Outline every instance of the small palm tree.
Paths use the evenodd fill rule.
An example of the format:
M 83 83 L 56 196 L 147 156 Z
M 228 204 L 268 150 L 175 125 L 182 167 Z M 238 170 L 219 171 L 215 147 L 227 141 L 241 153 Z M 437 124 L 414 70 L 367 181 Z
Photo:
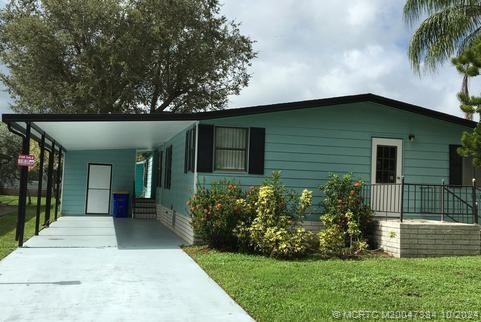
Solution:
M 421 24 L 415 32 L 409 44 L 409 58 L 414 69 L 420 73 L 422 62 L 427 70 L 433 71 L 443 62 L 456 54 L 460 54 L 464 48 L 468 47 L 478 36 L 481 36 L 481 0 L 407 0 L 404 7 L 404 18 L 408 24 L 413 25 L 425 17 Z

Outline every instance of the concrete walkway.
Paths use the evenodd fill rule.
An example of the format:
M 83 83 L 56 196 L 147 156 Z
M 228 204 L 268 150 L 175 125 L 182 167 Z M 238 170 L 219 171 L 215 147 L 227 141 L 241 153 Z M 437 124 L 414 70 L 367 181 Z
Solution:
M 248 314 L 239 306 L 187 255 L 178 247 L 183 242 L 157 221 L 123 219 L 115 220 L 105 217 L 63 217 L 24 244 L 25 248 L 18 249 L 0 262 L 0 321 L 252 321 Z

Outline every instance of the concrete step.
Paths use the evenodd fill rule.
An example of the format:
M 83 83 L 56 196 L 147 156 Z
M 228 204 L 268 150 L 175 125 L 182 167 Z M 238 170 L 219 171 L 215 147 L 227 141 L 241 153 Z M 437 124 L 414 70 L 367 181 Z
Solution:
M 135 208 L 156 208 L 156 204 L 154 203 L 136 203 L 135 206 Z
M 141 214 L 151 213 L 155 214 L 156 213 L 155 209 L 136 209 L 135 208 L 134 213 L 138 214 L 143 213 Z
M 142 203 L 154 203 L 157 201 L 153 198 L 136 198 L 135 200 L 136 204 L 137 202 Z

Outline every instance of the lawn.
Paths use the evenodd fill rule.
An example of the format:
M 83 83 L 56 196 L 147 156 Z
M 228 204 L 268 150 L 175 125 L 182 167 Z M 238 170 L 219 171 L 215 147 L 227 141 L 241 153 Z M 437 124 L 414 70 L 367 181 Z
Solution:
M 185 247 L 185 251 L 248 312 L 258 321 L 322 321 L 334 319 L 341 319 L 344 313 L 347 321 L 350 313 L 358 317 L 349 319 L 367 320 L 376 319 L 381 314 L 411 314 L 419 320 L 428 315 L 437 320 L 464 314 L 466 319 L 477 320 L 481 318 L 481 277 L 480 273 L 481 257 L 461 257 L 421 259 L 398 259 L 382 257 L 373 257 L 360 260 L 325 260 L 283 261 L 257 256 L 213 251 L 200 247 Z M 453 311 L 463 311 L 468 313 L 453 313 Z
M 0 260 L 16 249 L 18 243 L 15 239 L 16 220 L 17 216 L 17 210 L 15 209 L 10 213 L 0 216 Z M 24 240 L 26 240 L 34 235 L 35 227 L 35 219 L 37 198 L 32 196 L 32 204 L 27 206 Z M 18 196 L 10 196 L 0 195 L 0 203 L 15 207 L 18 203 Z M 42 210 L 41 215 L 41 225 L 43 224 L 44 218 L 44 213 Z M 45 205 L 45 198 L 43 198 L 42 205 Z M 54 206 L 55 202 L 52 198 L 52 205 Z M 53 218 L 53 213 L 51 213 L 51 218 Z

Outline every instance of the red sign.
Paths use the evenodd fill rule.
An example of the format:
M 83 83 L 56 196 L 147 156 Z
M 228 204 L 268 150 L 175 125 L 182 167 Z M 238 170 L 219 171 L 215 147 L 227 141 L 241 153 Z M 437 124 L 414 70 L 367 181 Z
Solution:
M 33 167 L 35 164 L 35 156 L 33 155 L 23 155 L 21 154 L 18 156 L 17 165 L 21 167 Z

